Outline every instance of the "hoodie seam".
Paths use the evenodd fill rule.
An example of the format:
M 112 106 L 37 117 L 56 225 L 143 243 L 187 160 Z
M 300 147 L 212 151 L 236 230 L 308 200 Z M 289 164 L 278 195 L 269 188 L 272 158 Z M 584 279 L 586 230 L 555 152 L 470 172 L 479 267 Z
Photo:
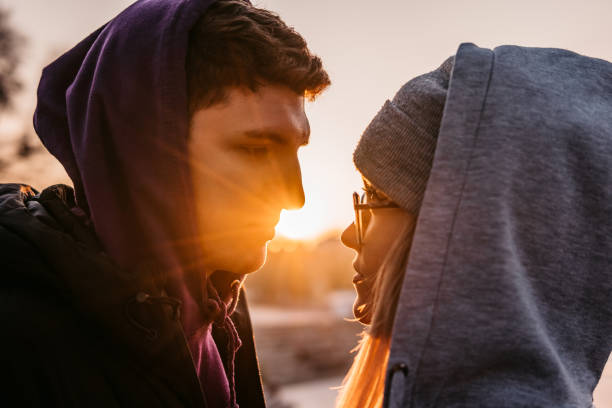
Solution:
M 429 324 L 425 342 L 417 363 L 413 382 L 410 390 L 414 390 L 424 356 L 426 350 L 430 341 L 439 305 L 441 287 L 444 280 L 444 276 L 447 268 L 451 242 L 454 234 L 455 224 L 462 201 L 468 178 L 470 168 L 474 155 L 474 148 L 478 140 L 482 118 L 487 100 L 495 62 L 495 53 L 491 52 L 489 75 L 487 79 L 484 95 L 478 116 L 478 121 L 464 172 L 462 178 L 463 178 L 457 202 L 454 209 L 450 229 L 446 243 L 446 248 L 444 256 L 444 261 L 441 270 L 439 281 L 437 285 L 435 299 L 433 305 L 433 309 Z M 436 407 L 442 388 L 441 387 L 433 400 L 432 407 Z M 414 406 L 414 392 L 411 392 L 411 398 L 410 407 Z

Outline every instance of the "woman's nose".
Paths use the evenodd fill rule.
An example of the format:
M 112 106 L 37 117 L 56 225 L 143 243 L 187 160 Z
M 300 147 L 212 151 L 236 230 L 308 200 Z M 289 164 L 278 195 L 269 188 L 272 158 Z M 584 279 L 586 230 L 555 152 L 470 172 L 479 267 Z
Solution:
M 354 223 L 352 223 L 341 233 L 341 240 L 344 245 L 359 252 L 359 246 L 357 241 L 356 232 L 356 228 Z

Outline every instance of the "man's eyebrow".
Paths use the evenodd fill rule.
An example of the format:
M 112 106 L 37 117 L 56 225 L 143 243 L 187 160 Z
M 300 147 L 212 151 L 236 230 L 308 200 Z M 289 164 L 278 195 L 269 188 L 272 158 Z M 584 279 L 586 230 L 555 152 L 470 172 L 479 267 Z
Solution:
M 242 133 L 250 139 L 267 140 L 279 144 L 284 144 L 290 139 L 277 132 L 273 131 L 250 130 Z M 309 142 L 309 133 L 302 133 L 298 142 L 299 146 L 306 146 Z

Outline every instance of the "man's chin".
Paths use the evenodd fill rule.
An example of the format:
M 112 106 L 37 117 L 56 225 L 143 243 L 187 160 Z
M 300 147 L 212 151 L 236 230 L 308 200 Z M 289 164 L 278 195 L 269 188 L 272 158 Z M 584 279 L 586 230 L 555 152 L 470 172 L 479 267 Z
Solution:
M 223 262 L 224 267 L 216 268 L 226 270 L 238 274 L 247 274 L 255 272 L 263 266 L 266 260 L 267 252 L 267 242 L 265 245 L 255 248 L 243 248 L 235 247 L 235 251 L 227 254 L 225 262 Z

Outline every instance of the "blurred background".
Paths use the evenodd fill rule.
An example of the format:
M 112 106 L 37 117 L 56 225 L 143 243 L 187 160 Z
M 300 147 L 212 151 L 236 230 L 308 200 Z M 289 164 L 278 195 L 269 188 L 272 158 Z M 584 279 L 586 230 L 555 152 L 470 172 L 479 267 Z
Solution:
M 612 23 L 612 2 L 605 0 L 580 2 L 515 0 L 511 1 L 472 0 L 427 2 L 406 0 L 369 1 L 357 0 L 254 0 L 255 4 L 275 11 L 306 38 L 311 49 L 321 56 L 333 82 L 332 87 L 315 102 L 306 106 L 312 129 L 311 143 L 300 153 L 307 200 L 303 210 L 282 213 L 275 240 L 270 243 L 268 262 L 261 271 L 249 277 L 247 285 L 253 310 L 253 320 L 267 394 L 271 407 L 332 407 L 336 392 L 331 387 L 339 385 L 352 357 L 350 350 L 356 345 L 361 326 L 349 320 L 353 302 L 351 252 L 339 243 L 339 231 L 352 221 L 351 192 L 360 188 L 360 178 L 352 165 L 351 154 L 360 134 L 380 107 L 406 80 L 435 68 L 464 41 L 487 47 L 507 44 L 566 48 L 587 55 L 612 60 Z M 40 188 L 57 183 L 71 184 L 62 167 L 41 146 L 31 124 L 37 85 L 42 68 L 130 4 L 131 0 L 0 0 L 0 182 L 22 182 Z M 612 407 L 612 370 L 606 370 L 595 394 L 597 407 Z

